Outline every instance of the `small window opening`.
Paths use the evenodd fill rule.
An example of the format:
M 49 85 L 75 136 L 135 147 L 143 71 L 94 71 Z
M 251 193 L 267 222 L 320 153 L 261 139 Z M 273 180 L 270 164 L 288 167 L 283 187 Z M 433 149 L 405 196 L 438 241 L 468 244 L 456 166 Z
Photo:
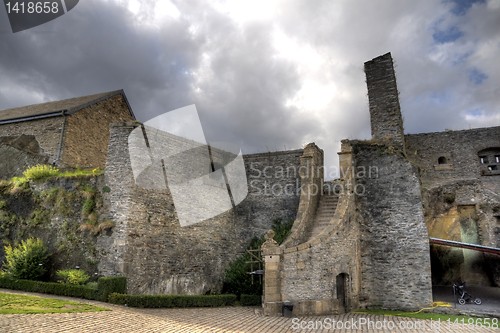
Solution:
M 496 170 L 494 171 L 498 170 L 498 166 L 496 165 L 490 165 L 489 167 L 488 165 L 488 170 L 492 171 Z
M 447 164 L 447 160 L 446 157 L 442 156 L 438 158 L 438 164 Z
M 495 161 L 496 163 L 500 163 L 500 155 L 495 155 Z
M 480 163 L 482 164 L 486 164 L 488 163 L 488 159 L 487 156 L 480 156 Z

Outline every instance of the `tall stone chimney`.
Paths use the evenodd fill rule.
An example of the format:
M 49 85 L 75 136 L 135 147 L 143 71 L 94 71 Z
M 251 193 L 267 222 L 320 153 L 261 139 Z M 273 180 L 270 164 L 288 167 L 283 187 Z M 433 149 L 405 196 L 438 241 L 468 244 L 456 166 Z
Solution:
M 404 150 L 404 135 L 403 124 L 398 95 L 395 72 L 391 55 L 392 54 L 388 53 L 375 58 L 370 61 L 365 62 L 364 66 L 367 82 L 372 138 L 376 140 L 388 140 L 398 147 Z

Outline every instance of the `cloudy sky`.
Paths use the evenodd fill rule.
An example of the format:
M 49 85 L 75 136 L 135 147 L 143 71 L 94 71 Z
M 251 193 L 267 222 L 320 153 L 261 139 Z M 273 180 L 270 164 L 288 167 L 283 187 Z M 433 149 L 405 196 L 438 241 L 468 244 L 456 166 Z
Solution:
M 500 125 L 500 0 L 210 0 L 83 0 L 72 10 L 56 20 L 23 32 L 12 33 L 4 7 L 0 9 L 0 109 L 8 108 L 120 89 L 124 89 L 138 120 L 145 121 L 164 112 L 196 103 L 208 140 L 227 140 L 240 143 L 246 153 L 300 148 L 312 140 L 325 150 L 327 165 L 336 165 L 339 141 L 344 138 L 369 138 L 370 130 L 363 62 L 390 51 L 395 61 L 401 104 L 407 133 L 463 129 Z

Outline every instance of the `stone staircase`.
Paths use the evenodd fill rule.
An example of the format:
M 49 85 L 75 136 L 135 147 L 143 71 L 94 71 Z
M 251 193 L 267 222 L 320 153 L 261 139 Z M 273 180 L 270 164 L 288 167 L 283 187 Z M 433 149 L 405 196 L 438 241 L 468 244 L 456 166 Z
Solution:
M 334 214 L 337 206 L 338 200 L 338 195 L 334 194 L 324 193 L 320 200 L 320 202 L 316 213 L 313 227 L 309 235 L 308 240 L 313 238 L 317 236 L 325 227 L 329 225 Z

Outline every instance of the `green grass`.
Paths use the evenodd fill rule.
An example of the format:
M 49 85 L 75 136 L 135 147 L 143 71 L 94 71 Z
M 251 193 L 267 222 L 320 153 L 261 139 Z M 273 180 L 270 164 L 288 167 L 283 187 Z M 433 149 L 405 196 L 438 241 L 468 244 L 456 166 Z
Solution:
M 80 169 L 69 171 L 60 172 L 58 176 L 64 178 L 84 177 L 93 176 L 98 176 L 103 174 L 103 170 L 97 168 L 95 169 Z
M 51 313 L 64 313 L 87 312 L 107 311 L 108 309 L 83 303 L 36 296 L 31 296 L 16 294 L 4 293 L 0 293 L 0 314 L 28 314 Z
M 31 180 L 41 180 L 53 178 L 70 178 L 81 177 L 98 176 L 103 174 L 103 170 L 98 168 L 90 169 L 78 169 L 62 171 L 55 167 L 48 165 L 36 165 L 25 170 L 22 177 L 13 177 L 10 182 L 17 187 L 21 187 L 27 183 Z
M 62 171 L 55 167 L 48 165 L 36 165 L 24 171 L 22 177 L 14 177 L 6 181 L 0 181 L 0 191 L 5 191 L 9 190 L 11 194 L 17 193 L 27 189 L 30 181 L 39 181 L 54 178 L 71 178 L 100 176 L 104 171 L 98 168 L 92 169 L 79 169 Z

